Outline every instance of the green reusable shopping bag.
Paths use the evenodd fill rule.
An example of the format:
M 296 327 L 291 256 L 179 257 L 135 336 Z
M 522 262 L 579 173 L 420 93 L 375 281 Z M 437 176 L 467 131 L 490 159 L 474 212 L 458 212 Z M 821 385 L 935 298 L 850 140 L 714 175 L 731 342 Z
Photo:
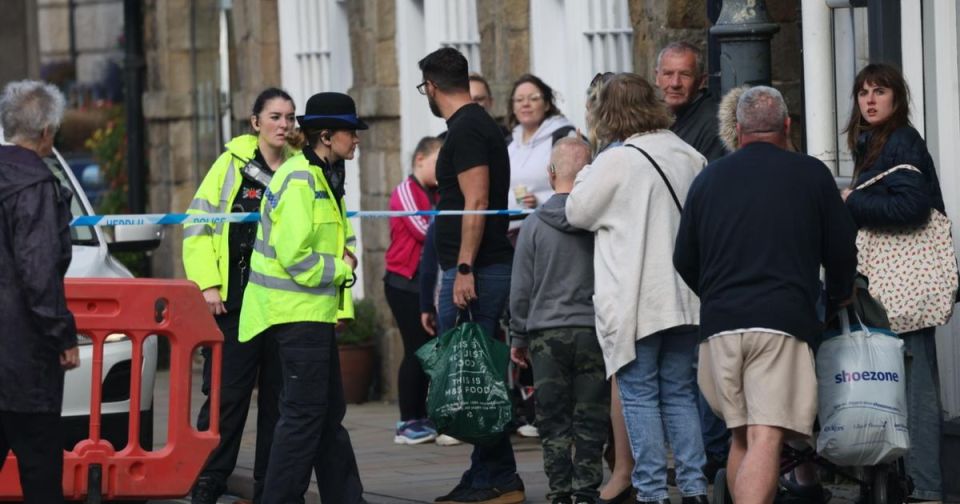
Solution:
M 505 383 L 506 372 L 509 359 L 509 348 L 505 344 L 487 336 L 479 324 L 472 322 L 465 322 L 423 345 L 416 353 L 425 371 L 431 378 L 427 400 L 427 413 L 439 432 L 472 444 L 481 444 L 496 439 L 513 419 L 512 403 Z

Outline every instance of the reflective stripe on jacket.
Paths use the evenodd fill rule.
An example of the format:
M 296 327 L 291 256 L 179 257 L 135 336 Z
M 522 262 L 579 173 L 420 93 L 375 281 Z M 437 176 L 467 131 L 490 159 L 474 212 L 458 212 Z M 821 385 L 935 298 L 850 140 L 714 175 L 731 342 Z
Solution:
M 219 223 L 193 224 L 184 227 L 182 257 L 187 278 L 196 283 L 201 291 L 218 285 L 222 301 L 227 301 L 230 262 L 229 239 L 230 223 L 218 222 Z M 214 163 L 201 183 L 186 213 L 193 215 L 213 213 L 230 213 L 241 184 L 241 169 L 254 158 L 258 145 L 258 136 L 246 134 L 234 138 L 225 145 L 226 150 Z M 289 158 L 295 151 L 289 148 L 284 151 L 285 159 Z
M 286 161 L 274 175 L 261 204 L 261 218 L 251 262 L 251 270 L 240 318 L 239 341 L 248 341 L 273 325 L 295 322 L 313 322 L 334 323 L 343 318 L 352 318 L 353 310 L 349 290 L 343 286 L 352 279 L 352 270 L 342 259 L 345 248 L 355 249 L 355 240 L 343 201 L 338 205 L 320 167 L 311 165 L 301 152 Z

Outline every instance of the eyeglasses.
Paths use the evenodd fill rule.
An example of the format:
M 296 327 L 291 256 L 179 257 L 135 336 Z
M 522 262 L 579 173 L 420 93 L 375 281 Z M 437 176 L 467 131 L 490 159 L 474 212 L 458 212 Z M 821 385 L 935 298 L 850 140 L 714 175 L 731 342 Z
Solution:
M 428 80 L 424 80 L 423 82 L 416 86 L 417 91 L 422 95 L 426 95 L 427 94 L 426 89 L 426 87 L 429 82 Z
M 526 96 L 520 96 L 516 97 L 512 100 L 514 104 L 521 104 L 528 101 L 531 103 L 535 103 L 541 101 L 543 98 L 542 94 L 536 93 L 538 94 L 533 94 Z

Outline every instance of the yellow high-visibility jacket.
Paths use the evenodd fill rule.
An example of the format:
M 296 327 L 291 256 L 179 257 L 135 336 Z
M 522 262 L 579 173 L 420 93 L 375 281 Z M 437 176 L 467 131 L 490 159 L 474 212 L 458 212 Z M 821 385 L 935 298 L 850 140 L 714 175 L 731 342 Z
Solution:
M 261 218 L 251 262 L 251 271 L 240 316 L 239 341 L 248 341 L 273 325 L 295 322 L 312 322 L 335 323 L 341 319 L 353 318 L 353 305 L 349 289 L 344 286 L 353 279 L 353 271 L 342 258 L 345 250 L 355 251 L 355 235 L 347 217 L 344 199 L 338 204 L 320 166 L 310 164 L 304 154 L 300 153 L 286 161 L 274 175 L 261 204 Z
M 183 263 L 187 278 L 196 283 L 201 291 L 219 285 L 221 299 L 227 301 L 230 262 L 229 237 L 230 223 L 220 222 L 188 225 L 184 228 L 182 253 Z M 258 136 L 246 134 L 234 138 L 225 145 L 226 151 L 214 163 L 202 181 L 186 213 L 194 215 L 213 213 L 230 213 L 242 182 L 241 169 L 254 159 L 258 144 Z M 284 153 L 285 160 L 297 152 L 291 148 L 285 148 Z M 269 167 L 261 167 L 264 171 L 269 172 Z

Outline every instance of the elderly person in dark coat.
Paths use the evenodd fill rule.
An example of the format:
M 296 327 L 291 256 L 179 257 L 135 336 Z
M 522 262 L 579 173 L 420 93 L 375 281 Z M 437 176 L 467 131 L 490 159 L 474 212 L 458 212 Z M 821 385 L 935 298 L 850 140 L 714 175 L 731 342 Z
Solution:
M 41 158 L 52 154 L 53 140 L 63 114 L 64 98 L 55 86 L 35 81 L 18 81 L 7 85 L 0 100 L 0 123 L 11 145 L 0 145 L 0 315 L 5 327 L 0 333 L 0 467 L 11 449 L 17 457 L 25 503 L 62 504 L 63 454 L 59 432 L 65 370 L 77 367 L 79 363 L 75 322 L 66 305 L 63 279 L 71 259 L 69 191 L 62 187 Z

